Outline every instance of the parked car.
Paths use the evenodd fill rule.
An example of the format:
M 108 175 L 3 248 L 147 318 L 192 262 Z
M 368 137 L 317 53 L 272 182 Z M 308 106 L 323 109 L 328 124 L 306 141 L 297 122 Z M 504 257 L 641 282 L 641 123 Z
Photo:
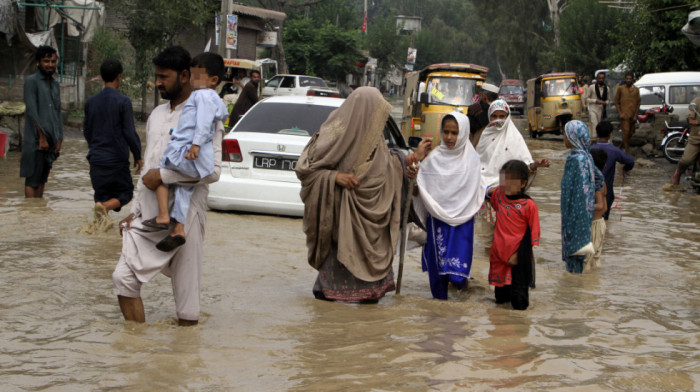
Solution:
M 684 72 L 670 72 L 645 74 L 634 84 L 640 89 L 641 103 L 640 110 L 646 110 L 666 104 L 670 105 L 674 107 L 674 114 L 677 114 L 679 121 L 685 121 L 688 115 L 688 106 L 691 101 L 700 95 L 700 72 L 692 71 Z
M 263 88 L 263 97 L 285 95 L 292 95 L 315 96 L 340 98 L 339 90 L 328 87 L 323 79 L 317 77 L 302 75 L 281 74 L 275 76 L 267 81 Z
M 224 138 L 222 145 L 223 162 L 219 181 L 210 185 L 208 205 L 213 210 L 231 210 L 303 217 L 304 206 L 299 195 L 301 185 L 294 171 L 298 158 L 313 134 L 318 131 L 330 113 L 345 101 L 340 98 L 287 96 L 266 98 L 251 108 Z M 389 116 L 383 134 L 389 148 L 400 148 L 408 154 L 409 150 L 394 120 Z
M 505 100 L 511 108 L 511 112 L 518 111 L 522 115 L 525 109 L 525 95 L 523 83 L 519 80 L 515 79 L 506 79 L 501 82 L 499 90 L 499 98 Z

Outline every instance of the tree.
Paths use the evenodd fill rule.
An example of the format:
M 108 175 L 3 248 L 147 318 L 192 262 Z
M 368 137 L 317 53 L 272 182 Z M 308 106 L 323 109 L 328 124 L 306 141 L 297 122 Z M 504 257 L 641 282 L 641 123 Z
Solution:
M 284 12 L 286 7 L 294 9 L 313 5 L 321 2 L 324 0 L 257 0 L 258 4 L 264 8 L 280 12 Z M 273 50 L 273 57 L 277 60 L 279 69 L 281 73 L 288 73 L 288 68 L 284 48 L 283 38 L 284 22 L 285 21 L 282 20 L 276 21 L 277 25 L 278 42 L 276 47 Z
M 700 70 L 700 58 L 697 48 L 682 34 L 681 29 L 686 22 L 690 5 L 688 0 L 639 0 L 631 11 L 622 18 L 623 25 L 612 55 L 613 63 L 623 63 L 631 70 L 638 74 L 653 72 L 663 72 L 693 70 Z M 694 4 L 700 4 L 697 0 Z
M 551 20 L 553 25 L 554 39 L 554 44 L 556 48 L 560 47 L 561 40 L 560 37 L 561 33 L 560 22 L 560 18 L 565 9 L 569 6 L 571 0 L 546 0 L 547 5 L 549 10 Z
M 190 26 L 194 28 L 201 28 L 208 22 L 212 21 L 217 4 L 209 0 L 115 0 L 113 9 L 125 18 L 128 29 L 128 38 L 135 51 L 135 81 L 140 84 L 142 101 L 141 112 L 142 118 L 145 119 L 146 113 L 147 82 L 153 75 L 151 60 L 156 53 L 171 44 L 176 36 L 183 31 L 183 26 Z

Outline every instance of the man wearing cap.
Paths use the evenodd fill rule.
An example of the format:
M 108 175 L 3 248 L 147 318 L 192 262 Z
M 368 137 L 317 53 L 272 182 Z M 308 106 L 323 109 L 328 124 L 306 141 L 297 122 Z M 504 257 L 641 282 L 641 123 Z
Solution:
M 489 123 L 488 110 L 492 102 L 498 99 L 498 87 L 489 83 L 483 83 L 479 92 L 479 101 L 476 103 L 469 106 L 467 113 L 470 123 L 470 140 L 473 146 L 476 147 L 482 132 Z

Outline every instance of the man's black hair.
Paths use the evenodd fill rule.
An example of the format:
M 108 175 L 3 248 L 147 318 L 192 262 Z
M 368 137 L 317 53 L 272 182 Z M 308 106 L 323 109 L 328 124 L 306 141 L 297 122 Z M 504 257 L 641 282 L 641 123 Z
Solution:
M 529 178 L 530 170 L 527 164 L 520 160 L 509 160 L 501 168 L 500 172 L 511 175 L 519 180 L 527 182 Z M 525 189 L 524 187 L 520 190 L 524 193 Z
M 50 57 L 54 54 L 57 54 L 57 52 L 53 47 L 45 45 L 42 45 L 38 47 L 36 51 L 35 56 L 36 61 L 40 61 L 42 59 L 46 57 Z
M 198 55 L 193 58 L 190 64 L 191 67 L 198 67 L 205 68 L 208 76 L 212 77 L 217 76 L 220 82 L 223 80 L 225 69 L 223 58 L 218 54 L 210 52 L 205 52 Z
M 122 65 L 119 60 L 113 59 L 107 59 L 101 64 L 100 69 L 100 73 L 101 77 L 105 83 L 113 82 L 123 71 Z
M 598 123 L 596 127 L 596 132 L 599 138 L 600 137 L 606 138 L 610 136 L 613 130 L 613 128 L 612 124 L 608 121 L 603 121 L 599 123 Z
M 252 70 L 251 73 L 251 77 L 253 73 L 257 73 L 259 77 L 260 75 L 261 77 L 261 73 L 260 72 L 256 70 Z
M 181 46 L 172 46 L 165 49 L 155 56 L 152 60 L 154 65 L 160 67 L 173 70 L 179 73 L 185 70 L 189 70 L 191 59 L 189 52 Z
M 634 76 L 633 72 L 630 71 L 625 73 L 625 79 L 627 76 L 631 76 L 634 80 Z
M 606 164 L 607 160 L 607 153 L 605 150 L 598 148 L 594 148 L 596 149 L 591 149 L 591 154 L 593 158 L 594 163 L 597 168 L 602 171 L 604 168 Z
M 484 90 L 481 91 L 486 95 L 486 96 L 490 103 L 498 99 L 498 93 L 495 93 L 490 91 Z

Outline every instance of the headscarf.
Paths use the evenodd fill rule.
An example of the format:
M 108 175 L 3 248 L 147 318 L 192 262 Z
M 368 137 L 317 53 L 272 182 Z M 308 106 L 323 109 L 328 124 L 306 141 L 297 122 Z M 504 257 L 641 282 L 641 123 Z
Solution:
M 441 145 L 434 149 L 422 163 L 417 178 L 419 192 L 418 196 L 414 197 L 415 208 L 421 220 L 425 223 L 428 213 L 435 218 L 452 226 L 456 226 L 471 220 L 479 210 L 485 197 L 486 184 L 479 171 L 479 158 L 469 140 L 470 131 L 468 118 L 464 114 L 455 111 L 446 115 L 454 118 L 458 122 L 459 133 L 454 147 L 450 150 L 442 140 Z
M 595 200 L 595 191 L 602 188 L 603 175 L 595 166 L 590 151 L 590 138 L 588 129 L 584 123 L 575 119 L 565 124 L 565 133 L 567 138 L 573 146 L 566 162 L 561 184 L 562 243 L 562 254 L 564 259 L 578 251 L 590 242 L 590 228 L 594 212 Z
M 479 155 L 480 159 L 481 174 L 489 186 L 497 186 L 499 183 L 499 176 L 502 166 L 510 160 L 517 159 L 523 161 L 528 165 L 534 161 L 522 136 L 512 121 L 510 109 L 507 103 L 503 100 L 498 99 L 491 104 L 488 112 L 489 118 L 496 111 L 500 110 L 506 112 L 508 116 L 504 123 L 500 127 L 498 123 L 491 122 L 483 132 L 476 147 L 476 151 Z
M 361 87 L 352 92 L 342 105 L 331 113 L 320 129 L 310 140 L 299 159 L 295 171 L 302 184 L 300 195 L 305 205 L 303 228 L 307 236 L 308 263 L 318 270 L 325 260 L 332 246 L 337 243 L 337 259 L 357 278 L 367 281 L 376 281 L 385 277 L 389 272 L 398 237 L 401 203 L 402 167 L 398 159 L 390 154 L 383 137 L 384 127 L 392 108 L 375 87 Z M 354 174 L 360 181 L 359 187 L 349 190 L 334 184 L 338 172 Z

